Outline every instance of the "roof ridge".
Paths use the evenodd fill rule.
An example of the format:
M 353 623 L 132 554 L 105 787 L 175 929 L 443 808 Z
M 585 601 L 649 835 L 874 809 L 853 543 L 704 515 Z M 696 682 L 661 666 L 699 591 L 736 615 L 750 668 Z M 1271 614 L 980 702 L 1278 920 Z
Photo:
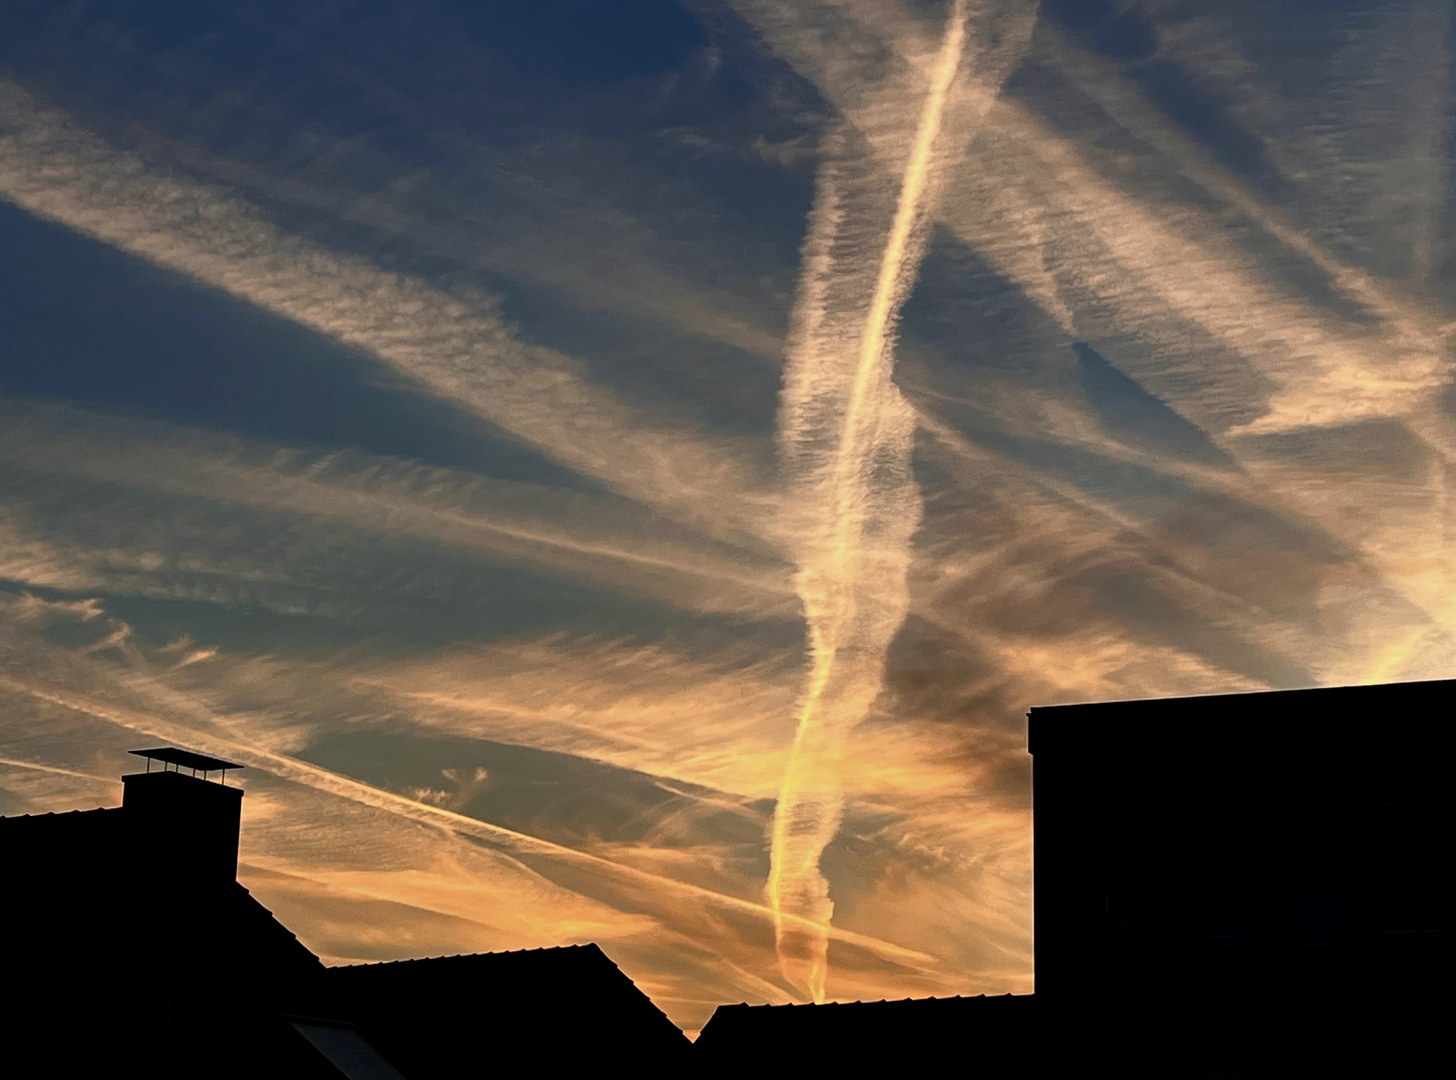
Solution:
M 563 945 L 530 947 L 518 949 L 468 953 L 444 954 L 434 956 L 397 958 L 390 960 L 360 961 L 355 963 L 333 965 L 339 968 L 372 968 L 397 965 L 454 960 L 467 960 L 482 957 L 492 957 L 533 953 L 563 952 L 594 947 L 601 953 L 600 947 L 594 942 Z
M 27 820 L 36 820 L 66 817 L 81 815 L 106 813 L 122 809 L 119 807 L 95 807 L 84 809 L 74 809 L 66 811 L 49 811 L 37 814 L 0 815 L 0 821 Z
M 883 999 L 871 1000 L 859 999 L 848 1001 L 830 1001 L 819 1003 L 819 1006 L 888 1005 L 909 1004 L 934 1001 L 939 1002 L 989 1000 L 999 1000 L 1009 998 L 1023 998 L 1033 996 L 1025 994 L 1019 995 L 1008 991 L 1004 994 L 990 995 L 983 993 L 975 995 L 967 995 L 932 996 L 920 998 L 908 996 L 900 999 Z M 718 1008 L 734 1008 L 767 1009 L 805 1007 L 810 1008 L 815 1007 L 815 1003 L 790 1001 L 777 1003 L 769 1002 L 754 1004 L 745 1002 L 721 1004 Z

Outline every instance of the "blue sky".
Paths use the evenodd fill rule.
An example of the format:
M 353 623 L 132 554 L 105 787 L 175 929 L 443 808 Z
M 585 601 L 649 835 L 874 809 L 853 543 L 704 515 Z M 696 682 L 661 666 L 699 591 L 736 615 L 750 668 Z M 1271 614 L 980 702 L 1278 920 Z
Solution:
M 1029 768 L 1022 737 L 1025 709 L 1054 702 L 1450 676 L 1454 628 L 1451 10 L 1432 2 L 1119 0 L 561 0 L 188 3 L 11 1 L 0 22 L 0 813 L 35 813 L 115 802 L 126 749 L 163 739 L 247 762 L 242 880 L 332 962 L 597 941 L 677 1022 L 694 1031 L 718 1003 L 1023 991 L 1031 987 Z

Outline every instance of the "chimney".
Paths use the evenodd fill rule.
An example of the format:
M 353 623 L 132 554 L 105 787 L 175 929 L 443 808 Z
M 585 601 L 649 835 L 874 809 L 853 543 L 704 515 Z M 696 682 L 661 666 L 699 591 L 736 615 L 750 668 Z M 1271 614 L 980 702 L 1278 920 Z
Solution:
M 124 789 L 123 806 L 128 830 L 137 846 L 176 874 L 204 887 L 223 886 L 236 880 L 242 789 L 225 785 L 226 772 L 243 766 L 172 746 L 130 752 L 147 759 L 147 771 L 123 776 Z

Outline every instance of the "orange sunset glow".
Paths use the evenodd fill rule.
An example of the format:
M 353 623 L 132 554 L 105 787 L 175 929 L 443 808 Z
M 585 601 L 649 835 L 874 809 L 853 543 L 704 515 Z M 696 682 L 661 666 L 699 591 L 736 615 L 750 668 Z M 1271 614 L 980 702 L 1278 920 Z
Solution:
M 593 944 L 692 1038 L 719 1006 L 1019 994 L 1034 989 L 1029 709 L 1076 703 L 1456 677 L 1456 434 L 1452 6 L 1418 0 L 1232 0 L 549 0 L 171 4 L 18 0 L 0 9 L 0 816 L 121 806 L 128 751 L 163 744 L 243 765 L 238 881 L 327 966 Z

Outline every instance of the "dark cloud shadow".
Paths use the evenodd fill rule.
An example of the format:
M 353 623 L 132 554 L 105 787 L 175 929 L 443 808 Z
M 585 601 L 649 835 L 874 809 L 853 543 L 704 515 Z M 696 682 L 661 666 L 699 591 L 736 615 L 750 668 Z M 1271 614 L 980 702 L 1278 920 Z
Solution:
M 1140 4 L 1100 0 L 1043 0 L 1042 16 L 1057 23 L 1088 47 L 1122 66 L 1125 73 L 1188 135 L 1205 145 L 1222 164 L 1270 194 L 1286 190 L 1281 178 L 1260 137 L 1239 120 L 1229 103 L 1221 101 L 1205 80 L 1179 62 L 1161 54 L 1160 29 Z
M 75 403 L 290 444 L 348 447 L 511 479 L 595 491 L 594 483 L 517 443 L 485 421 L 427 393 L 375 360 L 286 320 L 0 203 L 0 392 Z
M 1108 362 L 1100 353 L 1085 343 L 1075 342 L 1072 347 L 1077 359 L 1077 373 L 1079 384 L 1096 413 L 1118 438 L 1179 457 L 1230 468 L 1236 468 L 1234 460 L 1211 441 L 1205 433 Z

